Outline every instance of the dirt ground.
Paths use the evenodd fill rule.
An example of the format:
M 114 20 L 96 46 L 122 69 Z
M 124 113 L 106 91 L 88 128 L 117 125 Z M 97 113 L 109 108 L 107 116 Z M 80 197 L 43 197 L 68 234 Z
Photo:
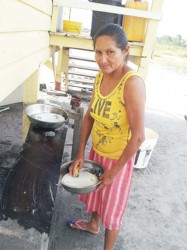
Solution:
M 147 102 L 145 126 L 157 132 L 159 136 L 158 141 L 154 149 L 147 167 L 143 169 L 134 169 L 134 173 L 132 187 L 128 204 L 123 220 L 123 224 L 114 250 L 187 250 L 187 191 L 187 121 L 183 118 L 187 113 L 187 73 L 182 70 L 177 70 L 165 68 L 159 65 L 152 63 L 149 70 L 149 74 L 146 82 L 147 90 Z M 86 233 L 74 231 L 69 230 L 65 224 L 61 235 L 57 236 L 55 248 L 52 248 L 54 242 L 49 242 L 49 249 L 60 250 L 69 250 L 73 249 L 80 250 L 102 249 L 104 233 L 103 229 L 101 233 L 93 238 Z M 7 115 L 6 112 L 0 114 L 0 141 L 7 141 L 6 147 L 10 147 L 9 141 L 13 141 L 13 145 L 20 145 L 18 132 L 20 132 L 20 117 L 15 115 L 9 118 L 8 123 L 4 124 L 3 117 Z M 64 223 L 71 211 L 76 219 L 80 215 L 85 215 L 83 206 L 73 200 L 73 206 L 69 204 L 62 220 Z M 0 222 L 0 236 L 4 235 L 7 237 L 1 237 L 2 242 L 7 241 L 10 232 L 6 230 L 6 225 Z M 69 154 L 71 138 L 69 136 L 64 154 Z M 5 153 L 5 143 L 0 145 L 1 155 Z M 67 201 L 72 199 L 68 193 L 65 193 Z M 72 235 L 76 242 L 76 249 L 72 240 Z M 32 249 L 24 245 L 21 249 Z M 87 102 L 82 102 L 83 107 L 87 106 Z M 34 249 L 38 250 L 43 248 L 35 246 Z M 6 248 L 8 250 L 12 249 L 19 250 L 18 248 Z M 6 138 L 5 131 L 9 133 Z M 61 236 L 61 240 L 57 239 Z

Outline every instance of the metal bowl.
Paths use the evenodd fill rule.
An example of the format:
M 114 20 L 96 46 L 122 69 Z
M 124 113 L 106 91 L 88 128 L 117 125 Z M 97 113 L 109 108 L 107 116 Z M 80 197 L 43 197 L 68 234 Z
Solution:
M 68 120 L 68 113 L 64 110 L 59 107 L 53 105 L 43 104 L 33 104 L 26 107 L 25 111 L 31 123 L 32 124 L 42 128 L 51 129 L 55 129 L 59 127 L 63 124 Z M 48 114 L 50 115 L 46 120 L 46 118 Z M 44 115 L 46 116 L 44 120 Z M 41 118 L 40 116 L 41 113 Z
M 60 177 L 59 181 L 58 186 L 61 186 L 68 191 L 72 193 L 79 194 L 84 194 L 89 193 L 95 190 L 100 183 L 101 183 L 100 181 L 96 184 L 88 186 L 82 187 L 71 187 L 63 184 L 61 181 L 65 174 L 66 174 L 69 172 L 69 168 L 73 161 L 69 161 L 71 162 L 66 163 L 61 166 L 60 173 Z M 103 174 L 105 170 L 104 169 L 102 165 L 94 161 L 89 160 L 85 160 L 83 164 L 83 165 L 82 171 L 87 171 L 91 173 L 96 175 L 98 177 Z

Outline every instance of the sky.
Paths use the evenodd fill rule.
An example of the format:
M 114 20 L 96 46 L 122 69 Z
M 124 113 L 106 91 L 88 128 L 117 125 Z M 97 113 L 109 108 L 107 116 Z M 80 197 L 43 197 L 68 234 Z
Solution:
M 162 11 L 162 18 L 159 24 L 157 35 L 158 36 L 166 35 L 175 36 L 180 34 L 183 38 L 187 39 L 187 29 L 186 25 L 187 21 L 187 0 L 164 0 L 164 3 Z

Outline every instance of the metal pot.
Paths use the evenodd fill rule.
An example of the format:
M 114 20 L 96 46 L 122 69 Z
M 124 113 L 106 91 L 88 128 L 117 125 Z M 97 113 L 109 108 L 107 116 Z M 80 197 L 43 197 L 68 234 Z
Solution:
M 63 184 L 61 181 L 65 174 L 66 174 L 69 172 L 69 168 L 73 161 L 71 161 L 62 165 L 60 171 L 60 177 L 59 181 L 58 186 L 62 187 L 68 191 L 69 192 L 77 194 L 84 194 L 89 193 L 95 190 L 100 183 L 101 183 L 100 181 L 96 184 L 79 188 L 77 187 L 71 187 Z M 94 161 L 89 160 L 85 160 L 83 164 L 82 172 L 83 171 L 87 171 L 91 173 L 96 175 L 98 177 L 103 174 L 105 170 L 104 169 L 102 165 Z M 74 177 L 77 178 L 79 177 Z
M 25 111 L 31 123 L 32 124 L 42 128 L 51 129 L 55 129 L 59 127 L 63 124 L 68 120 L 68 113 L 64 110 L 61 108 L 53 105 L 43 104 L 33 104 L 26 107 Z

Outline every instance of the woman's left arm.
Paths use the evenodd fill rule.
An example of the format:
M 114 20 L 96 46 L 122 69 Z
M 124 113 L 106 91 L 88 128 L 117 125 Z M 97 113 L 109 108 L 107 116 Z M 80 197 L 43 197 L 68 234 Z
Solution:
M 102 182 L 102 183 L 98 188 L 98 190 L 104 186 L 105 186 L 109 185 L 117 174 L 124 166 L 128 161 L 130 158 L 134 156 L 145 138 L 144 131 L 144 125 L 145 107 L 145 103 L 146 95 L 145 86 L 143 81 L 140 77 L 136 76 L 131 76 L 127 81 L 125 86 L 124 95 L 125 105 L 130 128 L 132 134 L 130 139 L 122 154 L 116 164 L 113 168 L 107 171 L 101 176 Z

